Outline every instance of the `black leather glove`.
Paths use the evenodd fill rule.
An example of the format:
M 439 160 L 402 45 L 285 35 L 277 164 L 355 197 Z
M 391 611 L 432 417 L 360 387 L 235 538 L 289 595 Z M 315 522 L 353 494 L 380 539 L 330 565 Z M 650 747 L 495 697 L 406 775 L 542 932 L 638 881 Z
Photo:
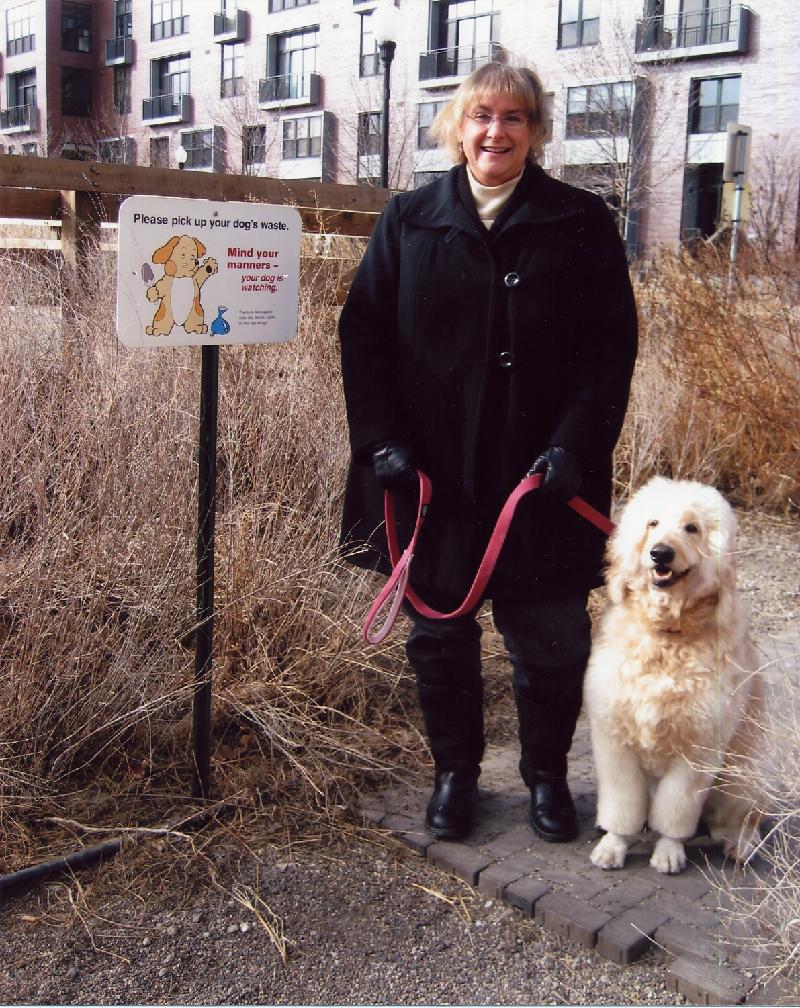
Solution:
M 582 483 L 581 473 L 576 459 L 568 450 L 558 447 L 549 447 L 537 458 L 527 475 L 542 474 L 543 479 L 539 489 L 554 499 L 564 502 L 568 501 L 578 494 Z
M 380 444 L 373 450 L 372 461 L 375 478 L 385 489 L 394 490 L 408 489 L 418 485 L 417 466 L 414 453 L 410 446 L 403 442 L 397 441 L 388 441 Z

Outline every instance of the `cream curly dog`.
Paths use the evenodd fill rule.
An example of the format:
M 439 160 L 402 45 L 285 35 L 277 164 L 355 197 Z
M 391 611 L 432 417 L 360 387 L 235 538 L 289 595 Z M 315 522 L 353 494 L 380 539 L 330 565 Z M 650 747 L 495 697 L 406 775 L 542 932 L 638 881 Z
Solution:
M 677 873 L 687 865 L 683 842 L 695 835 L 701 814 L 712 837 L 723 842 L 725 853 L 743 861 L 751 855 L 759 837 L 756 781 L 731 783 L 730 769 L 740 757 L 759 751 L 762 685 L 757 656 L 749 635 L 748 619 L 736 591 L 734 561 L 736 521 L 731 507 L 714 488 L 694 482 L 654 478 L 632 497 L 609 544 L 608 605 L 602 617 L 588 667 L 585 690 L 598 783 L 598 825 L 607 831 L 591 853 L 592 862 L 603 869 L 622 868 L 629 845 L 646 824 L 659 835 L 650 863 L 661 873 Z
M 173 237 L 153 253 L 152 261 L 164 267 L 164 276 L 146 290 L 146 295 L 149 301 L 158 303 L 151 325 L 146 327 L 147 336 L 167 336 L 177 322 L 188 333 L 204 334 L 208 332 L 201 300 L 201 288 L 210 276 L 219 272 L 216 259 L 209 257 L 201 262 L 199 258 L 205 254 L 207 248 L 197 239 L 185 235 Z

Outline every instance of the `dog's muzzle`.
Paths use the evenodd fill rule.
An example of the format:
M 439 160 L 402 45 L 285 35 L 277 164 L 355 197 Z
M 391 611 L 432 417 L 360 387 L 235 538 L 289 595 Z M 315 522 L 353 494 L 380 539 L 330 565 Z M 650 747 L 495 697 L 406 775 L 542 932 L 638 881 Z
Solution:
M 673 548 L 663 543 L 657 543 L 649 552 L 650 557 L 653 562 L 653 566 L 651 575 L 653 587 L 665 589 L 671 587 L 688 574 L 688 569 L 681 571 L 675 571 L 671 565 L 675 559 L 675 552 Z
M 651 576 L 653 588 L 670 588 L 688 574 L 690 570 L 680 571 L 674 571 L 671 564 L 675 561 L 675 550 L 664 542 L 657 542 L 650 551 L 650 558 L 653 562 L 653 570 Z

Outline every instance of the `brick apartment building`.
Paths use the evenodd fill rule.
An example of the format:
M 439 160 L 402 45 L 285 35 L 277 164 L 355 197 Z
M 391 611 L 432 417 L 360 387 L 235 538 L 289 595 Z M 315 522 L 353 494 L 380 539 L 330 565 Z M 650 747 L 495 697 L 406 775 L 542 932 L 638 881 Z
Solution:
M 555 175 L 602 192 L 618 212 L 631 249 L 716 233 L 731 205 L 731 184 L 721 181 L 728 122 L 746 123 L 753 131 L 749 200 L 752 226 L 790 243 L 797 243 L 800 142 L 800 13 L 794 0 L 750 0 L 749 6 L 719 0 L 393 0 L 400 13 L 396 55 L 391 69 L 390 184 L 399 189 L 422 184 L 450 166 L 427 136 L 432 117 L 470 71 L 487 60 L 526 61 L 538 69 L 550 97 L 552 128 L 544 163 Z M 187 168 L 375 185 L 379 171 L 383 79 L 370 20 L 379 0 L 15 0 L 0 2 L 3 82 L 0 116 L 0 153 L 88 158 L 174 168 L 179 147 L 187 151 Z

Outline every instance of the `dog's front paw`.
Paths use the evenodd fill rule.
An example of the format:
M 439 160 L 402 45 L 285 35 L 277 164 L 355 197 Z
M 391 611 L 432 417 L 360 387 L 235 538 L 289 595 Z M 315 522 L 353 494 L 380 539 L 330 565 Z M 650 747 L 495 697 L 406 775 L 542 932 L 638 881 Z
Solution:
M 590 860 L 596 866 L 606 870 L 623 868 L 628 844 L 622 836 L 609 832 L 602 837 L 591 853 Z
M 205 261 L 203 265 L 204 268 L 209 275 L 217 274 L 218 270 L 218 263 L 216 259 L 212 257 L 208 257 Z
M 662 874 L 676 874 L 683 870 L 687 863 L 683 842 L 669 837 L 661 837 L 656 843 L 650 864 Z
M 156 285 L 154 285 L 146 289 L 146 296 L 149 302 L 154 302 L 159 299 L 159 294 L 157 290 Z

